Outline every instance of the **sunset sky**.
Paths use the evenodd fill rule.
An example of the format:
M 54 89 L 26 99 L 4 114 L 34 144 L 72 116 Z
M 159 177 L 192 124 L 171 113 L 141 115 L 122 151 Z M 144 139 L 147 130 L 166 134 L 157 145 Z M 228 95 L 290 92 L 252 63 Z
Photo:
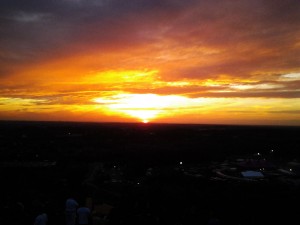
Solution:
M 35 120 L 68 121 L 181 123 L 212 124 L 255 124 L 300 125 L 300 0 L 294 0 L 115 0 L 1 0 L 0 5 L 0 120 Z

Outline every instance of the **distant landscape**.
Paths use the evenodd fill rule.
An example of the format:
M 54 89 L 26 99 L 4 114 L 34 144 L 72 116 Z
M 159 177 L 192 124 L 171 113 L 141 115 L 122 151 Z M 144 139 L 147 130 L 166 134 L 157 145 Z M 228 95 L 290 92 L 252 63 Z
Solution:
M 206 179 L 195 180 L 182 176 L 176 171 L 186 165 L 196 165 L 200 168 L 206 168 L 207 174 L 211 165 L 225 161 L 229 159 L 249 156 L 259 153 L 266 156 L 273 149 L 273 158 L 277 161 L 297 161 L 300 157 L 300 127 L 276 126 L 248 126 L 176 124 L 110 123 L 46 122 L 2 121 L 0 125 L 0 159 L 2 187 L 1 202 L 2 212 L 9 208 L 7 204 L 20 201 L 25 204 L 27 219 L 23 224 L 32 224 L 33 219 L 39 210 L 36 202 L 43 202 L 50 217 L 49 224 L 64 224 L 63 214 L 64 202 L 68 195 L 72 194 L 81 200 L 92 196 L 96 204 L 103 201 L 115 207 L 127 208 L 129 215 L 133 215 L 137 203 L 151 205 L 142 209 L 150 212 L 160 220 L 150 224 L 174 224 L 175 220 L 180 224 L 205 224 L 211 210 L 216 211 L 222 219 L 224 224 L 267 224 L 271 221 L 297 218 L 298 210 L 291 212 L 290 200 L 295 201 L 299 198 L 299 187 L 288 188 L 281 185 L 251 184 L 247 185 L 227 182 L 216 183 Z M 122 182 L 116 179 L 110 183 L 104 176 L 93 182 L 99 189 L 96 194 L 82 185 L 96 164 L 101 166 L 104 171 L 111 171 L 117 167 L 122 175 Z M 261 212 L 263 206 L 253 209 L 251 204 L 262 200 L 270 210 L 280 211 L 274 203 L 285 204 L 283 214 L 276 217 Z M 145 174 L 148 168 L 156 168 L 159 173 L 154 180 L 145 180 Z M 237 204 L 232 207 L 239 215 L 229 214 L 230 210 L 226 205 L 228 200 Z M 242 222 L 248 214 L 248 210 L 253 210 L 257 215 L 246 221 Z M 171 213 L 178 211 L 187 210 L 184 217 L 177 217 Z M 110 224 L 121 224 L 120 220 L 110 220 Z M 244 201 L 249 202 L 241 208 L 239 205 Z M 5 212 L 2 216 L 2 222 L 6 219 Z M 124 200 L 128 202 L 130 206 L 124 206 Z M 109 189 L 109 194 L 103 191 Z M 266 191 L 271 187 L 272 191 Z
M 151 163 L 166 162 L 174 160 L 187 160 L 200 162 L 207 160 L 215 160 L 225 158 L 233 154 L 245 154 L 259 152 L 267 152 L 273 148 L 282 157 L 296 157 L 300 155 L 300 140 L 299 135 L 300 127 L 294 126 L 273 126 L 213 125 L 177 124 L 109 123 L 51 122 L 36 122 L 0 121 L 1 157 L 2 160 L 30 160 L 39 158 L 45 160 L 130 160 L 129 162 L 136 162 L 145 160 Z

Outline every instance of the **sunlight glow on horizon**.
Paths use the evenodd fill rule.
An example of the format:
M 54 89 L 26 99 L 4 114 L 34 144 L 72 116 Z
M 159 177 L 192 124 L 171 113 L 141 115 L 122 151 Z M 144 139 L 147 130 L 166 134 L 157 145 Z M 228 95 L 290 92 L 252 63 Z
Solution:
M 173 107 L 179 107 L 183 104 L 186 104 L 187 98 L 180 96 L 174 96 L 176 95 L 168 96 L 162 96 L 155 94 L 120 94 L 107 98 L 96 98 L 92 100 L 95 102 L 101 104 L 107 104 L 108 108 L 113 111 L 124 113 L 131 116 L 141 119 L 143 121 L 148 121 L 157 117 L 161 114 L 166 114 L 165 111 Z
M 275 93 L 281 87 L 281 92 L 286 89 L 281 84 L 269 83 L 261 84 L 255 80 L 247 79 L 231 79 L 224 75 L 217 79 L 205 79 L 199 80 L 185 79 L 172 82 L 161 79 L 161 71 L 152 69 L 136 70 L 123 70 L 96 71 L 77 80 L 77 83 L 67 81 L 48 84 L 46 81 L 40 84 L 33 82 L 32 88 L 23 90 L 22 97 L 11 92 L 5 94 L 9 97 L 0 98 L 0 114 L 4 118 L 27 116 L 32 113 L 32 118 L 47 118 L 47 114 L 54 118 L 61 118 L 77 120 L 103 120 L 124 121 L 131 121 L 136 118 L 141 122 L 185 121 L 189 123 L 195 121 L 207 121 L 215 123 L 214 121 L 259 121 L 278 120 L 285 121 L 289 119 L 293 121 L 300 121 L 299 111 L 300 107 L 300 102 L 293 99 L 256 97 L 244 97 L 243 93 L 247 96 L 249 89 L 254 93 L 262 90 Z M 298 73 L 284 76 L 277 78 L 294 79 L 298 78 Z M 183 91 L 175 94 L 169 94 L 175 89 Z M 220 97 L 225 94 L 233 95 L 232 97 Z M 150 91 L 147 93 L 134 93 L 135 89 L 139 92 Z M 234 97 L 238 92 L 241 97 Z M 159 89 L 162 93 L 154 93 Z M 213 97 L 214 93 L 221 96 Z M 39 89 L 41 84 L 44 89 Z
M 3 4 L 1 48 L 0 59 L 0 119 L 97 121 L 190 123 L 281 124 L 300 125 L 300 66 L 297 60 L 300 56 L 299 30 L 294 28 L 300 26 L 300 8 L 295 5 L 295 1 L 276 1 L 272 4 L 263 3 L 259 0 L 247 1 L 167 1 L 163 3 L 156 1 L 146 4 L 142 0 L 126 4 L 121 1 L 62 1 L 35 2 L 34 13 L 32 9 L 33 2 L 29 0 L 28 7 L 21 3 L 15 2 L 14 6 Z M 251 26 L 245 29 L 245 21 L 251 21 Z M 282 13 L 282 8 L 286 9 L 286 13 Z

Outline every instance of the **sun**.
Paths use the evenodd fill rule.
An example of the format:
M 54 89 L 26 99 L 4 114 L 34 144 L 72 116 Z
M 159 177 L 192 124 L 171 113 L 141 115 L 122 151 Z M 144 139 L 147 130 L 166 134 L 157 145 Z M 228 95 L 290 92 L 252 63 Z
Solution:
M 165 115 L 169 111 L 179 106 L 184 106 L 186 103 L 186 98 L 181 96 L 162 96 L 155 94 L 140 94 L 122 93 L 116 95 L 105 97 L 99 98 L 95 98 L 93 101 L 103 106 L 105 105 L 109 111 L 113 113 L 126 115 L 132 117 L 139 119 L 142 123 L 148 123 L 153 120 Z
M 154 119 L 157 118 L 157 117 L 160 112 L 160 110 L 154 109 L 124 109 L 119 111 L 125 114 L 138 119 L 144 123 L 148 123 L 149 121 Z

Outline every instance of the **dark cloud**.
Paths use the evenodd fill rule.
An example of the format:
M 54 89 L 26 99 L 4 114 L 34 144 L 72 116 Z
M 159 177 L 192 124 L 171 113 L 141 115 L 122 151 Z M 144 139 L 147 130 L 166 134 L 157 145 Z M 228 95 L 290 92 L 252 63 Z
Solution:
M 239 42 L 257 42 L 257 47 L 268 45 L 286 45 L 298 37 L 295 33 L 300 22 L 299 4 L 294 1 L 277 1 L 271 4 L 266 1 L 182 1 L 141 0 L 127 1 L 116 0 L 110 1 L 100 0 L 78 1 L 74 0 L 56 1 L 1 1 L 1 7 L 1 47 L 7 46 L 7 51 L 20 51 L 20 53 L 30 50 L 34 52 L 51 51 L 72 42 L 78 43 L 91 42 L 103 46 L 113 42 L 120 42 L 124 44 L 131 41 L 136 41 L 141 30 L 147 30 L 155 36 L 160 26 L 169 27 L 164 34 L 164 38 L 172 39 L 179 42 L 187 40 L 190 44 L 232 47 Z
M 204 52 L 195 52 L 193 60 L 200 58 L 209 58 L 210 62 L 204 63 L 200 60 L 190 64 L 182 63 L 177 57 L 168 60 L 174 62 L 175 66 L 164 70 L 161 76 L 163 80 L 200 79 L 216 79 L 221 75 L 225 74 L 232 77 L 251 78 L 257 74 L 271 73 L 278 72 L 278 77 L 282 71 L 299 71 L 300 45 L 300 5 L 297 0 L 275 1 L 262 0 L 217 1 L 191 0 L 184 1 L 174 0 L 135 0 L 131 1 L 115 0 L 74 0 L 50 1 L 30 0 L 26 1 L 10 0 L 3 0 L 0 4 L 0 68 L 0 75 L 9 75 L 20 66 L 30 63 L 36 63 L 46 59 L 66 56 L 88 51 L 108 52 L 112 50 L 117 51 L 124 48 L 132 49 L 137 46 L 149 46 L 152 58 L 163 52 L 171 52 L 179 46 L 186 47 L 202 47 L 220 50 L 207 56 Z M 299 82 L 292 82 L 283 84 L 293 91 L 287 92 L 263 92 L 205 93 L 211 96 L 266 96 L 299 97 L 298 92 L 293 90 L 299 88 Z M 162 89 L 152 90 L 161 93 L 175 93 L 204 92 L 203 87 L 199 87 L 177 88 L 166 87 Z M 146 57 L 142 55 L 137 55 L 132 58 L 133 63 L 138 58 Z M 162 66 L 168 62 L 162 61 L 156 64 Z M 163 43 L 173 43 L 168 46 Z M 212 91 L 217 88 L 208 88 Z
M 280 110 L 278 111 L 268 111 L 271 113 L 280 113 L 295 114 L 300 114 L 300 110 Z
M 47 57 L 56 57 L 64 53 L 71 54 L 75 51 L 81 51 L 94 48 L 96 45 L 99 49 L 111 46 L 138 43 L 140 38 L 135 36 L 143 26 L 147 27 L 148 21 L 151 25 L 151 20 L 147 21 L 146 17 L 152 18 L 166 16 L 166 19 L 169 14 L 164 12 L 171 8 L 171 10 L 179 10 L 183 4 L 179 1 L 170 2 L 166 1 L 110 1 L 102 0 L 79 1 L 74 0 L 56 1 L 4 1 L 0 2 L 0 22 L 1 26 L 0 33 L 0 47 L 2 52 L 0 56 L 2 73 L 9 72 L 12 64 L 19 64 L 40 61 Z
M 188 96 L 192 98 L 205 97 L 213 97 L 218 98 L 222 97 L 227 98 L 296 98 L 300 98 L 300 91 L 287 91 L 289 92 L 283 91 L 232 91 L 230 92 L 205 92 L 193 93 L 189 95 Z

